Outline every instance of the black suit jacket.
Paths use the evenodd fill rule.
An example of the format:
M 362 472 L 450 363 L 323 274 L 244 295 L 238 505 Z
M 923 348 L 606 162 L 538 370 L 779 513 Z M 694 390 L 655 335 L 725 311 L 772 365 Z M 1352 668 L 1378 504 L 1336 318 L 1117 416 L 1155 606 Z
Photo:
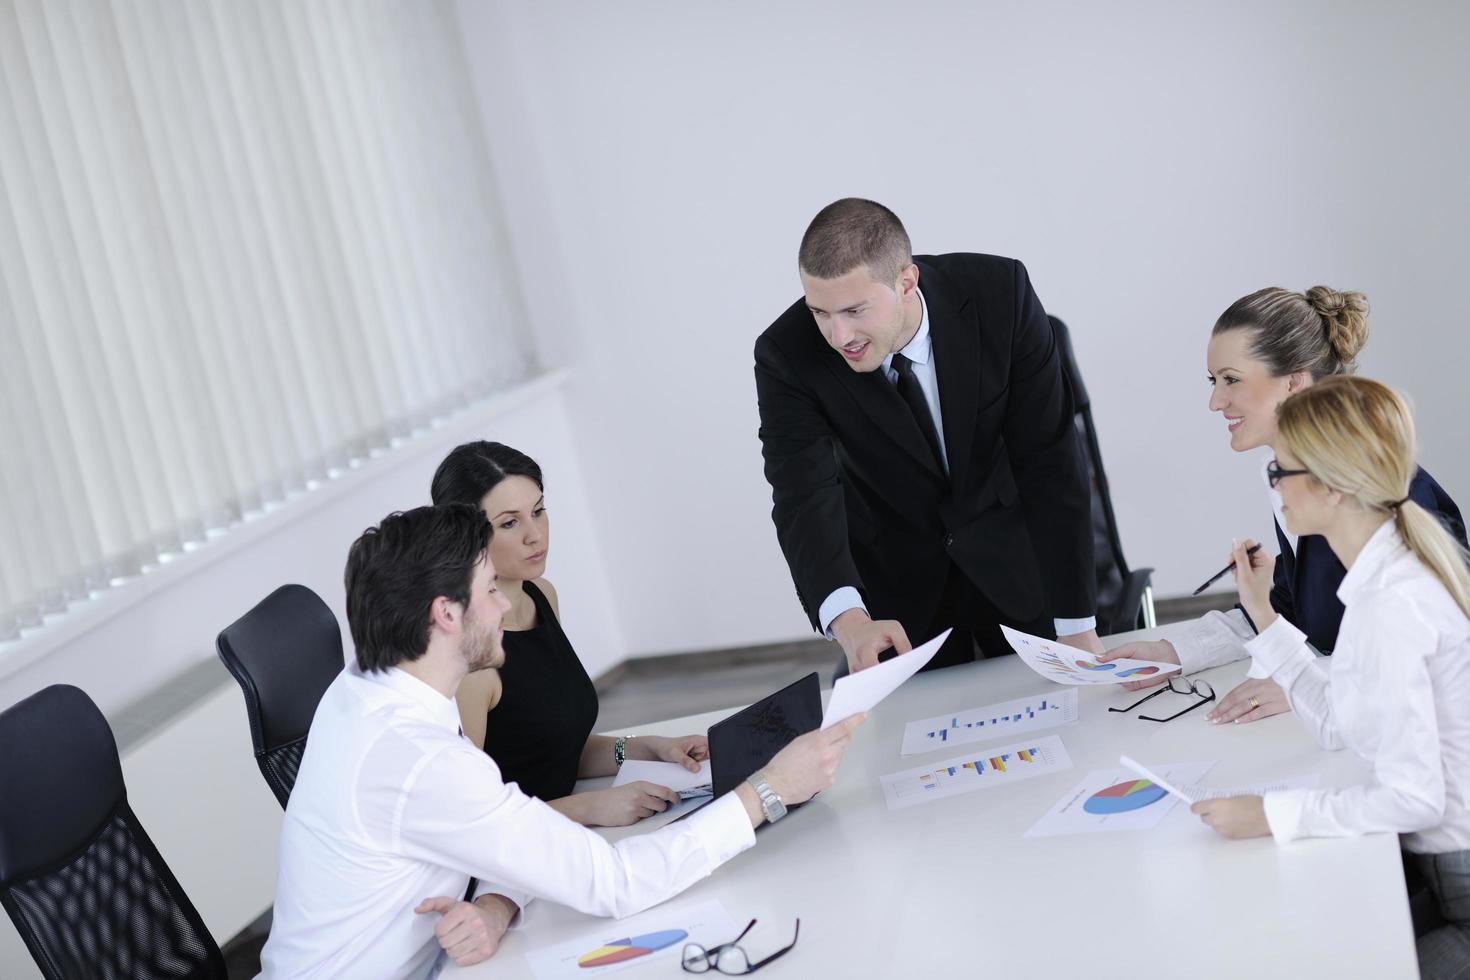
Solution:
M 975 253 L 916 257 L 931 334 L 950 474 L 945 476 L 902 397 L 880 370 L 858 374 L 825 342 L 804 300 L 796 302 L 762 333 L 755 346 L 755 371 L 766 478 L 772 487 L 774 524 L 803 606 L 816 629 L 819 605 L 841 585 L 859 588 L 874 618 L 897 618 L 911 634 L 930 626 L 952 561 L 1002 613 L 1020 623 L 1043 617 L 1083 617 L 1095 614 L 1090 496 L 1073 421 L 1074 410 L 1052 329 L 1020 261 Z

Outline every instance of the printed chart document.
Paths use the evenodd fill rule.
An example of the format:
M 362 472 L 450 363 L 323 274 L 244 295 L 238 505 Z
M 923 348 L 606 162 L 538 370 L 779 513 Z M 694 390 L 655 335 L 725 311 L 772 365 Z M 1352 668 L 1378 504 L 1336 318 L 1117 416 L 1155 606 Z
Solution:
M 710 771 L 710 763 L 707 759 L 702 762 L 698 772 L 692 772 L 676 763 L 658 761 L 626 760 L 611 784 L 615 787 L 642 780 L 666 787 L 679 793 L 682 798 L 712 794 L 712 779 Z
M 947 745 L 964 744 L 1014 736 L 1032 731 L 1076 723 L 1078 719 L 1077 691 L 1069 689 L 1053 691 L 976 708 L 966 709 L 911 722 L 906 725 L 900 755 L 911 755 L 937 749 Z
M 1069 685 L 1106 685 L 1140 680 L 1181 670 L 1179 665 L 1123 658 L 1106 663 L 1099 663 L 1088 652 L 1059 642 L 1038 637 L 1001 625 L 1005 638 L 1025 663 L 1046 679 Z
M 991 787 L 998 787 L 1021 780 L 1071 769 L 1072 762 L 1060 738 L 1053 735 L 1003 746 L 977 750 L 969 754 L 880 777 L 888 808 L 894 810 Z
M 538 980 L 558 980 L 594 976 L 657 959 L 674 959 L 674 963 L 664 968 L 679 972 L 678 961 L 684 945 L 693 942 L 709 948 L 733 940 L 739 929 L 719 900 L 680 907 L 666 904 L 622 920 L 605 922 L 603 929 L 572 940 L 526 953 L 526 958 Z
M 1058 801 L 1024 836 L 1030 838 L 1072 834 L 1152 829 L 1156 826 L 1180 801 L 1152 779 L 1142 777 L 1126 768 L 1091 772 Z M 1215 763 L 1198 762 L 1156 766 L 1159 777 L 1175 786 L 1191 785 L 1198 782 Z
M 1119 760 L 1122 765 L 1190 805 L 1202 800 L 1227 798 L 1232 796 L 1247 795 L 1263 796 L 1268 793 L 1293 789 L 1306 789 L 1315 788 L 1319 781 L 1319 775 L 1314 773 L 1285 778 L 1265 783 L 1223 788 L 1206 788 L 1190 784 L 1177 786 L 1157 775 L 1147 767 L 1124 755 Z
M 838 679 L 833 686 L 821 726 L 824 729 L 853 715 L 869 711 L 932 659 L 953 629 L 948 629 L 924 644 L 860 672 Z

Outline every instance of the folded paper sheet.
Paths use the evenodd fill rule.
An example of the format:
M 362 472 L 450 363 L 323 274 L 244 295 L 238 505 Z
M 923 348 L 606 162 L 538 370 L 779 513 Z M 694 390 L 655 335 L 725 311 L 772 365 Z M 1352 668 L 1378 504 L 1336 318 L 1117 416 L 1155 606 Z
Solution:
M 869 711 L 925 665 L 935 654 L 952 631 L 948 629 L 920 646 L 867 669 L 838 679 L 833 687 L 822 722 L 823 729 L 856 714 Z

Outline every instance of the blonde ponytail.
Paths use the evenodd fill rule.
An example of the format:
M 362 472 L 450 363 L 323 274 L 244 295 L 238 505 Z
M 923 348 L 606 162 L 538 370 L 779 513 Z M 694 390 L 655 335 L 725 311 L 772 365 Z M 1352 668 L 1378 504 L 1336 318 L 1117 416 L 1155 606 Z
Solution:
M 1365 508 L 1392 514 L 1402 541 L 1444 586 L 1466 617 L 1470 619 L 1470 571 L 1465 550 L 1435 517 L 1407 497 L 1416 467 L 1414 425 L 1405 401 L 1388 386 L 1366 378 L 1337 375 L 1326 377 L 1284 401 L 1278 411 L 1278 431 L 1285 446 L 1321 483 L 1355 500 Z
M 1463 548 L 1436 517 L 1411 500 L 1395 508 L 1396 527 L 1404 542 L 1426 567 L 1438 578 L 1466 616 L 1470 619 L 1470 571 L 1467 567 L 1467 556 Z

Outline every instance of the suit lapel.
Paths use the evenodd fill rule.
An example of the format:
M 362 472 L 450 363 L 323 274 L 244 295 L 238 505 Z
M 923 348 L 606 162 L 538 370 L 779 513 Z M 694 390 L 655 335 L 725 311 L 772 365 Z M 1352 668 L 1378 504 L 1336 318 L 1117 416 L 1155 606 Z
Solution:
M 901 446 L 903 450 L 924 466 L 936 477 L 944 476 L 940 466 L 906 403 L 880 367 L 872 372 L 860 373 L 849 368 L 838 353 L 826 347 L 823 359 L 838 381 L 882 432 Z
M 945 445 L 952 486 L 961 486 L 970 457 L 980 391 L 979 328 L 975 306 L 934 268 L 919 262 L 920 274 L 919 286 L 928 307 L 929 325 L 938 383 Z

